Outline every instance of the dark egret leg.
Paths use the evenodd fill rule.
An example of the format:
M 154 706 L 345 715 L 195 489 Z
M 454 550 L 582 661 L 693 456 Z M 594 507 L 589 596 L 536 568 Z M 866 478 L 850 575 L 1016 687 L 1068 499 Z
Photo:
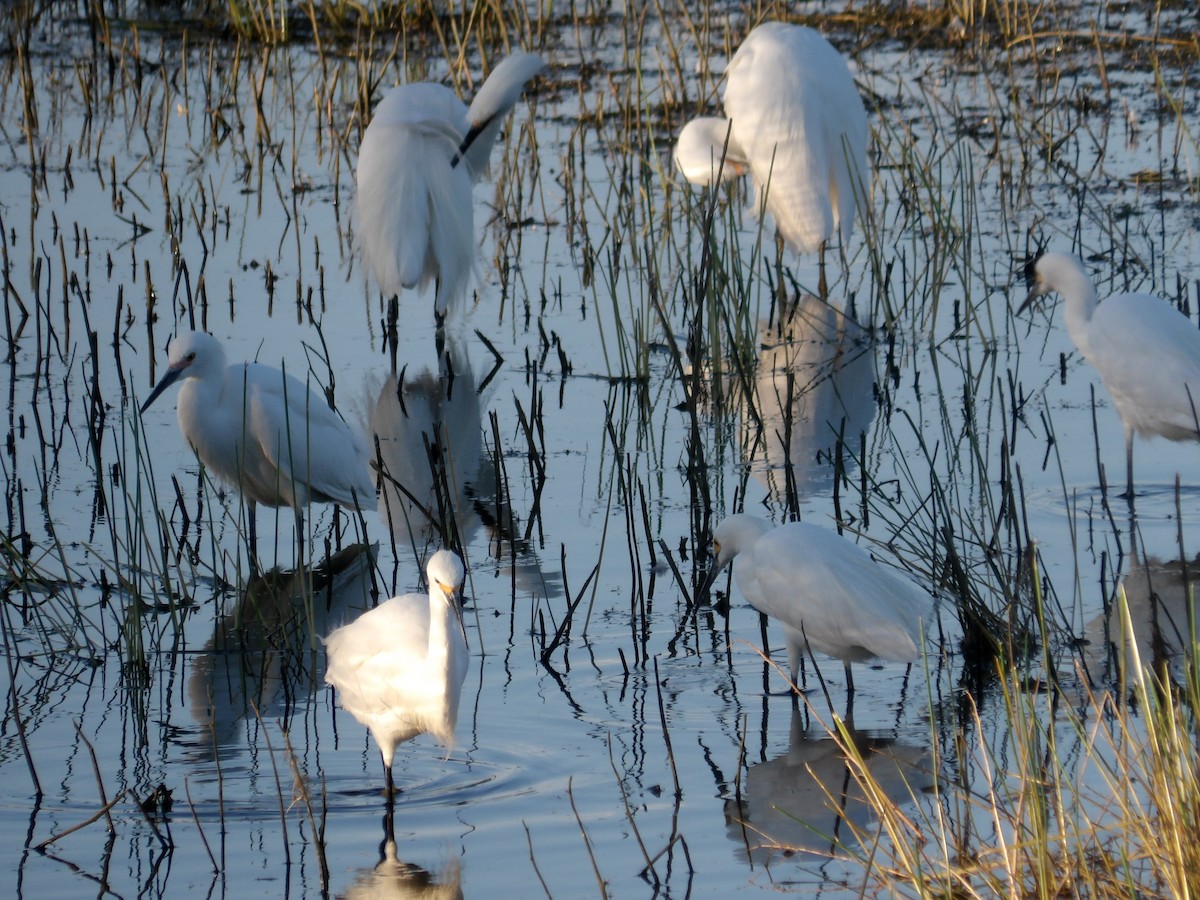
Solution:
M 1126 498 L 1132 507 L 1134 500 L 1133 459 L 1133 431 L 1131 427 L 1126 426 L 1125 431 L 1125 445 L 1127 461 L 1127 483 Z
M 398 315 L 399 299 L 397 295 L 393 295 L 388 302 L 387 314 L 386 335 L 392 370 L 395 372 L 398 348 Z
M 791 685 L 785 693 L 797 696 L 806 689 L 806 673 L 804 665 L 804 652 L 800 646 L 789 641 L 787 645 L 787 650 L 789 661 Z
M 257 543 L 256 512 L 256 503 L 251 500 L 248 505 L 249 547 L 251 568 L 252 572 L 260 572 Z
M 302 507 L 298 506 L 295 509 L 296 545 L 296 571 L 302 571 L 304 567 L 304 553 L 307 544 L 306 539 L 304 511 Z
M 396 791 L 394 786 L 392 766 L 386 762 L 384 763 L 385 775 L 385 794 L 390 809 L 392 805 Z
M 850 662 L 844 661 L 847 691 L 846 711 L 845 720 L 852 728 L 855 691 L 854 682 Z
M 828 300 L 828 291 L 826 273 L 826 255 L 827 241 L 823 241 L 820 246 L 819 253 L 819 275 L 818 288 L 820 300 Z

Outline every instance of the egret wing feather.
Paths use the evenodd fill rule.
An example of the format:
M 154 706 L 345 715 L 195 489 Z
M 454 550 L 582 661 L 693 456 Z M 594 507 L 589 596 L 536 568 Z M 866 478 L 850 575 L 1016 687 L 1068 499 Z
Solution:
M 330 406 L 295 377 L 258 363 L 235 367 L 231 385 L 234 390 L 244 386 L 247 443 L 253 442 L 261 452 L 245 454 L 244 480 L 255 485 L 260 493 L 268 495 L 273 492 L 293 506 L 311 501 L 333 502 L 352 508 L 357 503 L 362 509 L 374 509 L 376 504 L 365 443 Z
M 755 607 L 797 631 L 802 630 L 813 648 L 841 658 L 877 657 L 895 661 L 913 661 L 919 656 L 919 622 L 927 617 L 931 604 L 927 595 L 915 585 L 878 564 L 865 550 L 840 535 L 808 523 L 791 523 L 767 533 L 752 548 L 753 570 L 758 583 L 753 596 L 746 596 Z
M 844 58 L 819 34 L 811 29 L 769 22 L 753 30 L 730 62 L 723 104 L 738 144 L 745 149 L 759 194 L 786 240 L 802 252 L 814 252 L 837 229 L 847 239 L 852 231 L 855 208 L 855 180 L 866 176 L 867 116 Z
M 1098 305 L 1087 329 L 1088 345 L 1084 355 L 1098 371 L 1123 420 L 1133 430 L 1146 435 L 1161 435 L 1173 440 L 1195 439 L 1198 435 L 1197 414 L 1200 410 L 1200 331 L 1185 317 L 1163 300 L 1146 294 L 1121 294 L 1109 297 Z

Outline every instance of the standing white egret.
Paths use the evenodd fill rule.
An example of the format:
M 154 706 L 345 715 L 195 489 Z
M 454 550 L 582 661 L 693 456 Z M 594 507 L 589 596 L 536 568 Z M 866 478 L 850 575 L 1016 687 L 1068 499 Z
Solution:
M 394 792 L 392 765 L 396 745 L 428 732 L 447 748 L 453 743 L 460 694 L 467 668 L 467 652 L 459 602 L 466 572 L 459 557 L 450 550 L 439 550 L 427 562 L 428 597 L 414 593 L 394 597 L 331 633 L 325 641 L 328 662 L 325 681 L 337 689 L 341 705 L 369 730 L 381 750 L 389 798 Z
M 701 596 L 710 589 L 718 574 L 738 556 L 734 579 L 746 600 L 756 609 L 780 622 L 785 632 L 792 684 L 796 685 L 800 663 L 808 647 L 844 661 L 848 699 L 853 697 L 854 687 L 850 664 L 874 658 L 909 663 L 919 659 L 922 622 L 929 620 L 933 599 L 916 585 L 875 561 L 867 551 L 836 533 L 814 524 L 795 522 L 776 527 L 750 514 L 735 514 L 724 519 L 713 532 L 714 564 L 701 590 Z
M 1058 292 L 1065 301 L 1064 321 L 1074 345 L 1099 373 L 1124 425 L 1127 471 L 1127 499 L 1133 501 L 1133 433 L 1147 437 L 1160 436 L 1176 441 L 1200 439 L 1200 333 L 1195 324 L 1158 296 L 1138 293 L 1115 294 L 1098 303 L 1095 288 L 1079 258 L 1062 253 L 1045 253 L 1027 265 L 1026 276 L 1030 293 L 1018 312 L 1022 312 L 1047 292 Z
M 177 419 L 185 439 L 211 474 L 239 490 L 248 503 L 251 558 L 257 565 L 256 504 L 292 507 L 296 518 L 298 543 L 304 543 L 304 509 L 313 501 L 334 503 L 349 509 L 375 510 L 376 500 L 365 443 L 328 404 L 293 376 L 271 366 L 255 363 L 227 364 L 222 344 L 210 334 L 195 331 L 182 333 L 168 343 L 168 369 L 140 409 L 143 414 L 167 387 L 182 378 L 177 404 Z
M 864 194 L 868 176 L 867 150 L 868 130 L 866 111 L 844 57 L 815 29 L 770 21 L 753 29 L 727 66 L 723 105 L 726 118 L 704 117 L 689 122 L 681 132 L 674 153 L 676 163 L 688 181 L 711 186 L 719 171 L 722 180 L 736 178 L 748 169 L 754 180 L 759 208 L 766 207 L 784 239 L 802 254 L 821 250 L 822 266 L 826 242 L 837 232 L 844 244 L 852 234 L 857 201 Z
M 472 186 L 486 170 L 490 154 L 505 115 L 515 105 L 526 83 L 546 65 L 541 57 L 531 53 L 517 53 L 498 64 L 468 107 L 447 86 L 431 83 L 407 84 L 393 89 L 378 105 L 362 139 L 357 167 L 357 222 L 363 260 L 389 301 L 389 329 L 394 329 L 400 291 L 436 282 L 435 315 L 438 323 L 465 298 L 474 268 L 474 249 Z

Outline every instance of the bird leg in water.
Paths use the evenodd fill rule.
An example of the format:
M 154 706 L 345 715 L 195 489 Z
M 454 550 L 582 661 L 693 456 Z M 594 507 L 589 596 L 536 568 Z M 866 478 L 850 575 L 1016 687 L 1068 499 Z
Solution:
M 823 300 L 828 300 L 828 290 L 826 276 L 826 255 L 827 241 L 822 241 L 819 251 L 819 259 L 818 263 L 819 267 L 818 296 Z
M 251 500 L 248 504 L 249 547 L 251 572 L 256 573 L 262 572 L 259 564 L 257 542 L 256 513 L 256 503 Z
M 392 766 L 385 762 L 384 766 L 385 772 L 385 795 L 387 802 L 389 817 L 393 807 L 395 794 L 397 793 L 394 784 L 393 777 Z
M 388 302 L 386 325 L 385 331 L 392 372 L 396 370 L 398 346 L 398 313 L 399 299 L 397 295 L 393 295 Z
M 1131 427 L 1125 426 L 1125 442 L 1127 462 L 1127 486 L 1125 497 L 1131 510 L 1134 504 L 1133 455 L 1133 445 L 1134 433 Z

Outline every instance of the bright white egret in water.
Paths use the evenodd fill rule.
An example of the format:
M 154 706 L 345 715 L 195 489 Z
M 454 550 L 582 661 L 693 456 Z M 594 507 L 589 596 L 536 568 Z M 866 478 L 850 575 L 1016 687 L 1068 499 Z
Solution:
M 251 556 L 257 564 L 255 504 L 292 507 L 296 517 L 298 542 L 304 542 L 304 509 L 312 502 L 333 502 L 348 509 L 375 510 L 376 500 L 366 444 L 328 404 L 296 378 L 271 366 L 255 363 L 228 364 L 220 341 L 205 332 L 186 332 L 171 340 L 168 347 L 169 368 L 140 409 L 143 414 L 166 388 L 182 378 L 177 404 L 177 417 L 182 433 L 208 471 L 240 491 L 248 504 Z
M 337 689 L 342 707 L 368 728 L 380 748 L 385 771 L 388 797 L 394 793 L 392 766 L 396 745 L 428 732 L 446 747 L 452 746 L 460 694 L 467 668 L 467 652 L 458 598 L 466 575 L 460 558 L 449 550 L 440 550 L 430 558 L 426 570 L 430 595 L 410 594 L 394 597 L 330 634 L 325 643 L 328 661 L 325 681 Z
M 728 64 L 723 101 L 725 118 L 703 117 L 688 123 L 680 134 L 674 153 L 676 163 L 687 180 L 704 185 L 738 177 L 748 169 L 754 179 L 759 208 L 765 205 L 783 238 L 801 253 L 820 251 L 836 231 L 845 243 L 852 233 L 857 197 L 862 196 L 868 179 L 866 111 L 844 57 L 816 30 L 802 26 L 769 21 L 752 30 Z
M 475 241 L 473 222 L 472 186 L 486 170 L 491 151 L 506 114 L 517 102 L 526 83 L 546 65 L 537 54 L 516 53 L 497 65 L 468 108 L 449 87 L 433 83 L 415 83 L 394 88 L 378 105 L 362 139 L 357 167 L 357 225 L 363 260 L 389 301 L 389 329 L 394 329 L 398 296 L 405 288 L 424 287 L 436 281 L 435 313 L 438 323 L 465 298 L 474 269 Z
M 1093 284 L 1079 258 L 1061 253 L 1046 253 L 1028 264 L 1025 275 L 1031 291 L 1019 311 L 1023 311 L 1044 294 L 1057 291 L 1065 301 L 1064 320 L 1073 343 L 1098 372 L 1124 424 L 1127 471 L 1127 499 L 1133 500 L 1133 433 L 1147 437 L 1162 436 L 1174 441 L 1200 439 L 1200 330 L 1162 298 L 1150 294 L 1123 293 L 1110 296 L 1100 304 Z
M 932 598 L 915 584 L 874 560 L 867 551 L 840 535 L 814 524 L 795 522 L 776 527 L 750 514 L 737 514 L 723 520 L 713 532 L 714 563 L 700 594 L 706 593 L 720 572 L 737 557 L 734 577 L 745 599 L 756 609 L 780 622 L 785 632 L 792 684 L 796 684 L 801 661 L 810 648 L 844 661 L 848 697 L 853 698 L 854 687 L 850 664 L 875 658 L 910 663 L 919 658 L 922 624 L 932 613 Z

